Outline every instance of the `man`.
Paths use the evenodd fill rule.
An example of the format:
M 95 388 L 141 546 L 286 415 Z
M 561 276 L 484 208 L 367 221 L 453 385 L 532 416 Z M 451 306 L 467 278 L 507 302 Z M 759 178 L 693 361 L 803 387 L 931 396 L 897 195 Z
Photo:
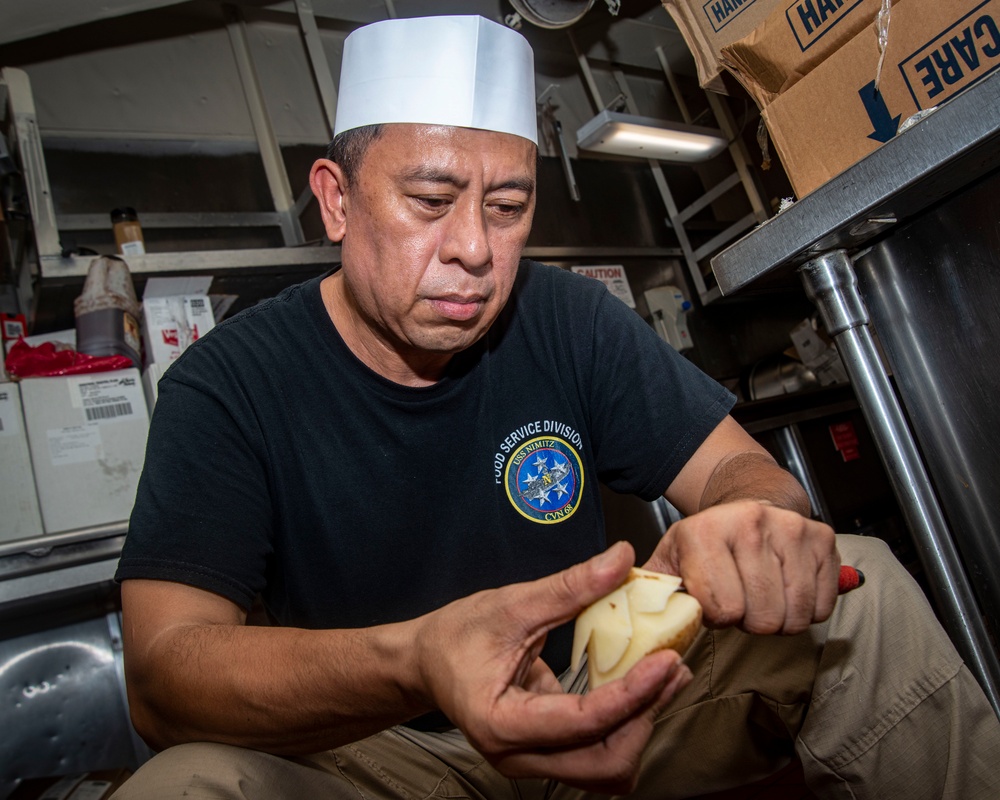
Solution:
M 920 596 L 882 546 L 845 538 L 840 546 L 870 577 L 862 592 L 837 602 L 838 540 L 827 526 L 810 520 L 803 489 L 727 416 L 733 398 L 664 345 L 638 317 L 593 281 L 520 260 L 535 206 L 535 125 L 531 52 L 520 35 L 485 20 L 468 17 L 390 21 L 358 30 L 346 42 L 335 143 L 310 174 L 329 238 L 342 242 L 342 267 L 221 324 L 180 359 L 161 382 L 146 465 L 120 566 L 129 698 L 135 727 L 159 753 L 116 797 L 579 797 L 636 790 L 638 797 L 685 797 L 752 780 L 787 764 L 794 742 L 813 787 L 832 796 L 988 796 L 1000 745 L 997 721 Z M 567 622 L 622 581 L 635 556 L 626 544 L 604 549 L 597 481 L 651 499 L 663 492 L 687 517 L 668 531 L 647 567 L 681 575 L 711 626 L 685 665 L 670 651 L 647 656 L 624 678 L 587 693 L 567 667 Z M 258 594 L 275 625 L 247 625 L 247 611 Z

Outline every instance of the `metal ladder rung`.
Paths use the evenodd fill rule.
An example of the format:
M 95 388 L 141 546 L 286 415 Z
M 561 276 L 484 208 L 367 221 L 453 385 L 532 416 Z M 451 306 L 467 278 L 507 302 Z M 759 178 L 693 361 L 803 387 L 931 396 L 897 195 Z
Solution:
M 714 237 L 694 252 L 694 257 L 697 262 L 712 253 L 717 249 L 738 236 L 739 234 L 753 226 L 758 222 L 755 214 L 751 212 L 736 222 Z
M 681 222 L 685 222 L 731 189 L 741 184 L 741 177 L 736 171 L 727 177 L 684 209 L 679 212 L 676 219 Z

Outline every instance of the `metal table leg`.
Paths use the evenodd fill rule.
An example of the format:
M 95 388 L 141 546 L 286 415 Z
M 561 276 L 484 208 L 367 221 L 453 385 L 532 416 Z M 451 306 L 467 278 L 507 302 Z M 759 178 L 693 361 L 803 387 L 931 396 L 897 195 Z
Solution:
M 828 524 L 833 524 L 833 516 L 819 487 L 798 426 L 795 422 L 774 430 L 775 438 L 788 470 L 802 485 L 806 492 L 814 515 Z
M 808 296 L 816 305 L 829 334 L 834 338 L 900 504 L 901 510 L 912 533 L 945 627 L 962 657 L 981 685 L 996 713 L 1000 716 L 1000 665 L 979 612 L 977 603 L 927 473 L 897 399 L 883 368 L 868 327 L 869 315 L 858 290 L 854 267 L 845 250 L 835 250 L 817 257 L 801 267 L 800 273 Z

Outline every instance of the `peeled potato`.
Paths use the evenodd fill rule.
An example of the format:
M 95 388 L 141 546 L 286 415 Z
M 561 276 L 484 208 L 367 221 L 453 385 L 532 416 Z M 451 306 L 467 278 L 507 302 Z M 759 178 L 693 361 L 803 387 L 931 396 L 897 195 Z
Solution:
M 672 649 L 681 654 L 689 647 L 700 627 L 702 612 L 699 602 L 686 593 L 677 591 L 682 583 L 679 577 L 633 568 L 623 585 L 591 605 L 576 618 L 572 657 L 573 669 L 578 668 L 584 649 L 588 655 L 589 686 L 595 688 L 607 682 L 624 676 L 634 664 L 647 654 L 662 649 Z

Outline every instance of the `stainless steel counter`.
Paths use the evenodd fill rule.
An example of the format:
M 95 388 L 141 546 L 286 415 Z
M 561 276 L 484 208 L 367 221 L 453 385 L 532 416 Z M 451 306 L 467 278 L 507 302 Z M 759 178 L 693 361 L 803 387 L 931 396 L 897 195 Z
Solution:
M 794 282 L 794 269 L 819 254 L 840 248 L 856 250 L 900 223 L 913 217 L 965 185 L 1000 166 L 1000 71 L 987 77 L 810 194 L 712 258 L 711 265 L 724 296 L 753 285 L 760 289 L 773 281 Z

